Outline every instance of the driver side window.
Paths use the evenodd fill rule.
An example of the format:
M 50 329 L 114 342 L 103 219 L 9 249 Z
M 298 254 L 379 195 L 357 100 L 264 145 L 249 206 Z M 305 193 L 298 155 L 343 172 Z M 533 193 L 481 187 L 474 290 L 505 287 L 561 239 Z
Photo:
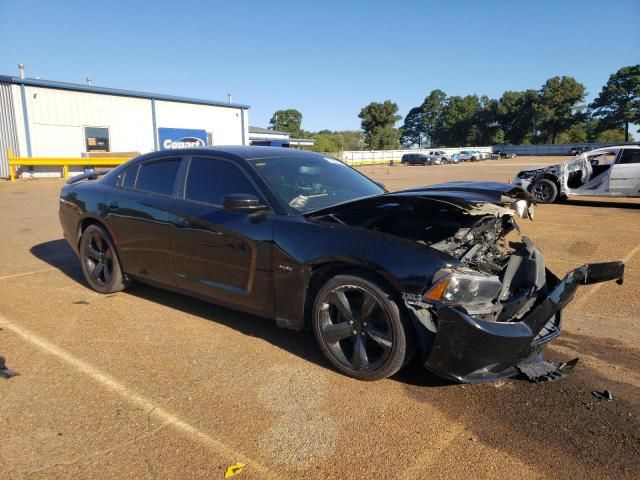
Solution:
M 242 171 L 235 165 L 229 162 L 217 159 L 204 157 L 192 157 L 187 175 L 185 190 L 185 199 L 193 201 L 222 206 L 224 197 L 233 194 L 250 194 L 262 198 Z

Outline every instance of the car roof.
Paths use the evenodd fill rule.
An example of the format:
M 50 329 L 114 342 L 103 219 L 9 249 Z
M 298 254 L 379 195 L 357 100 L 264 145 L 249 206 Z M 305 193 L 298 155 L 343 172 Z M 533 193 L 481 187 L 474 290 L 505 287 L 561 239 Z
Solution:
M 609 145 L 611 146 L 602 147 L 584 152 L 587 154 L 591 155 L 595 153 L 605 152 L 610 150 L 617 149 L 640 149 L 640 145 Z
M 259 146 L 246 146 L 233 145 L 229 146 L 211 146 L 188 148 L 163 150 L 149 153 L 137 157 L 138 160 L 143 161 L 179 155 L 216 155 L 243 160 L 253 160 L 265 158 L 282 157 L 296 158 L 326 156 L 326 155 L 316 152 L 287 148 L 281 147 Z

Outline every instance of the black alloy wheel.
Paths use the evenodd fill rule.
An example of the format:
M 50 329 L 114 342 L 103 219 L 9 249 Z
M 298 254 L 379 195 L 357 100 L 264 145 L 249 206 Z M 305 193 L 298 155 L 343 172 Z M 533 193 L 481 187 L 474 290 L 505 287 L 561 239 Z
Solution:
M 396 373 L 405 363 L 409 355 L 406 323 L 397 304 L 392 299 L 392 295 L 373 281 L 359 276 L 339 275 L 330 280 L 319 292 L 314 306 L 313 319 L 314 334 L 321 349 L 330 362 L 340 371 L 350 376 L 363 380 L 375 380 L 388 377 Z
M 558 193 L 558 189 L 555 183 L 548 179 L 540 179 L 533 184 L 531 188 L 531 192 L 536 201 L 540 203 L 551 203 L 555 201 L 557 197 Z
M 101 293 L 112 293 L 123 290 L 126 286 L 117 253 L 109 234 L 101 227 L 97 225 L 90 225 L 83 233 L 80 242 L 80 252 L 82 271 L 87 282 L 92 289 Z

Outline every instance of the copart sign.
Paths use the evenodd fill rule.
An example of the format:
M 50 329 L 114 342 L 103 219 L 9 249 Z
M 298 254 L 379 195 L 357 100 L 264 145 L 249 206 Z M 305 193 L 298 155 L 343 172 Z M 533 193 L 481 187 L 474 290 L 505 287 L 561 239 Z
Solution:
M 158 128 L 159 147 L 161 150 L 181 148 L 189 148 L 205 146 L 207 145 L 207 136 L 205 130 L 193 129 L 165 128 Z

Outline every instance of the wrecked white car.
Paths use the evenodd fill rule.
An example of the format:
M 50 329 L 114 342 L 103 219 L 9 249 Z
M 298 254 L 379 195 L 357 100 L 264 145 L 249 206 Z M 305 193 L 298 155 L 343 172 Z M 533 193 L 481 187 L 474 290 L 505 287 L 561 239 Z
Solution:
M 583 153 L 560 164 L 520 171 L 515 177 L 513 183 L 523 188 L 532 194 L 536 201 L 540 203 L 551 203 L 574 196 L 627 197 L 640 197 L 640 145 L 626 145 L 601 148 Z

